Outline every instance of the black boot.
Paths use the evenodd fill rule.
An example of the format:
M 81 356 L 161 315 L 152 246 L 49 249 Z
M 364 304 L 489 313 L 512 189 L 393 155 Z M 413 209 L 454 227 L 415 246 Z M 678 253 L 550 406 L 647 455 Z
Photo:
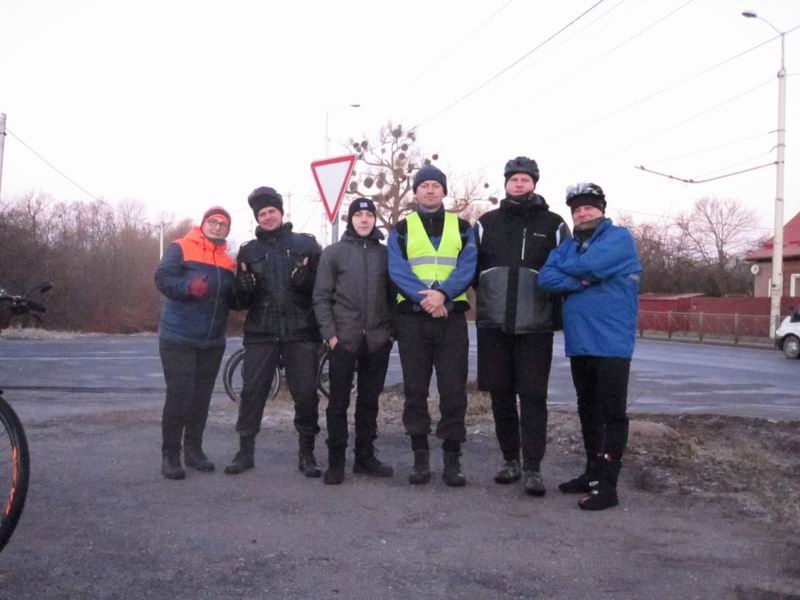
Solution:
M 314 454 L 315 436 L 307 434 L 301 434 L 299 438 L 298 468 L 306 477 L 315 478 L 321 476 L 321 471 L 317 464 Z
M 595 460 L 587 460 L 587 464 L 584 473 L 568 481 L 559 484 L 558 487 L 562 493 L 567 494 L 587 493 L 591 492 L 591 488 L 589 484 L 593 479 L 597 479 L 597 469 Z
M 494 481 L 499 484 L 509 484 L 519 480 L 522 472 L 519 460 L 517 459 L 504 461 L 504 463 L 495 476 Z
M 374 447 L 372 443 L 357 446 L 355 450 L 355 457 L 353 467 L 353 473 L 363 474 L 376 477 L 393 477 L 393 468 L 389 465 L 379 460 L 376 456 Z
M 597 473 L 598 477 L 593 479 L 589 484 L 591 491 L 579 501 L 579 509 L 594 511 L 603 510 L 615 506 L 619 503 L 616 489 L 616 485 L 621 466 L 621 460 L 606 454 L 604 455 L 598 455 L 597 463 L 598 463 Z
M 239 474 L 249 469 L 254 468 L 254 452 L 255 436 L 240 436 L 240 449 L 235 456 L 232 462 L 224 468 L 224 472 L 230 475 Z
M 184 462 L 187 467 L 195 469 L 202 472 L 212 472 L 216 469 L 214 463 L 210 461 L 201 448 L 185 447 L 184 450 Z
M 409 484 L 416 485 L 427 484 L 431 478 L 429 449 L 420 449 L 418 450 L 414 450 L 414 464 L 409 479 Z
M 161 472 L 162 476 L 167 479 L 176 480 L 180 480 L 184 479 L 186 474 L 181 465 L 179 452 L 164 452 L 163 454 Z
M 329 464 L 324 476 L 324 484 L 337 485 L 342 483 L 345 477 L 345 461 L 346 463 L 345 453 L 346 447 L 333 447 L 328 450 L 329 458 Z
M 460 452 L 444 451 L 443 454 L 444 468 L 442 478 L 448 487 L 463 487 L 467 483 L 461 468 L 460 459 Z
M 523 474 L 523 482 L 525 493 L 532 496 L 539 497 L 546 495 L 546 489 L 540 471 L 530 470 L 525 470 Z

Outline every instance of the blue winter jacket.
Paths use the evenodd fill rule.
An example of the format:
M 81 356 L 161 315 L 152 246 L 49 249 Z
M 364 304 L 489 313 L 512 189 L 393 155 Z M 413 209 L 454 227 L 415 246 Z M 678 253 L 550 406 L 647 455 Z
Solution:
M 159 326 L 160 337 L 166 340 L 203 348 L 225 345 L 225 332 L 234 281 L 234 262 L 226 252 L 226 244 L 215 244 L 205 237 L 199 227 L 195 227 L 186 236 L 171 244 L 166 248 L 161 262 L 155 273 L 155 283 L 160 292 L 165 296 Z M 206 277 L 208 285 L 208 295 L 203 298 L 192 297 L 189 292 L 189 284 L 192 279 Z
M 544 290 L 565 294 L 563 306 L 563 320 L 566 356 L 600 356 L 630 358 L 633 354 L 638 312 L 639 275 L 642 269 L 633 237 L 626 228 L 613 225 L 611 219 L 605 218 L 591 235 L 585 239 L 576 231 L 576 238 L 565 241 L 551 252 L 546 263 L 539 272 L 538 283 Z

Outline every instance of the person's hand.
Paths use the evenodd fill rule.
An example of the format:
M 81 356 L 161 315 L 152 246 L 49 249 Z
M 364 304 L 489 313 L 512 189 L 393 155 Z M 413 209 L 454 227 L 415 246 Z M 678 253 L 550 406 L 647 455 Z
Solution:
M 255 290 L 257 283 L 255 275 L 251 272 L 247 270 L 247 265 L 241 262 L 239 271 L 237 274 L 235 283 L 237 295 L 247 296 Z
M 424 297 L 420 304 L 425 311 L 433 316 L 433 312 L 443 306 L 446 300 L 446 297 L 444 293 L 437 290 L 429 289 L 425 289 L 418 292 Z
M 433 312 L 429 313 L 433 318 L 440 318 L 447 317 L 448 315 L 448 311 L 446 307 L 444 306 L 440 306 L 440 307 L 436 309 L 435 308 Z
M 189 293 L 192 297 L 200 299 L 205 298 L 208 294 L 209 287 L 208 282 L 208 277 L 206 274 L 205 276 L 193 278 L 189 283 Z
M 338 340 L 337 336 L 332 336 L 332 337 L 328 339 L 328 344 L 332 351 L 336 346 L 338 344 Z

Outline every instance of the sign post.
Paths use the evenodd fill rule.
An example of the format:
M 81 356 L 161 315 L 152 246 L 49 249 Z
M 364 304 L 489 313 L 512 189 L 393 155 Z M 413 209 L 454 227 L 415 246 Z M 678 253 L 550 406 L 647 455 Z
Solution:
M 338 214 L 350 178 L 356 161 L 356 155 L 346 155 L 338 157 L 329 158 L 312 162 L 310 166 L 328 218 L 332 225 L 332 243 L 338 242 Z

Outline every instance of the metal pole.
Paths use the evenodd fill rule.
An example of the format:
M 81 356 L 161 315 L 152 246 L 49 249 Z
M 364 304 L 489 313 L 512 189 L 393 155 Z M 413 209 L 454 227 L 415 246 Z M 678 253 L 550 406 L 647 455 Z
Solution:
M 329 119 L 330 111 L 326 111 L 325 134 L 325 158 L 330 158 L 330 153 L 329 148 L 330 144 L 329 131 Z M 339 237 L 338 233 L 339 217 L 338 213 L 334 215 L 331 230 L 331 244 L 336 243 Z
M 772 278 L 770 316 L 770 338 L 774 339 L 779 325 L 781 300 L 783 289 L 783 220 L 784 198 L 785 107 L 786 89 L 786 79 L 784 43 L 785 33 L 781 32 L 781 66 L 777 75 L 779 86 L 777 145 L 776 193 L 774 211 L 774 232 L 772 266 Z
M 6 134 L 6 113 L 0 113 L 0 192 L 2 189 L 2 175 L 3 165 L 4 145 Z

